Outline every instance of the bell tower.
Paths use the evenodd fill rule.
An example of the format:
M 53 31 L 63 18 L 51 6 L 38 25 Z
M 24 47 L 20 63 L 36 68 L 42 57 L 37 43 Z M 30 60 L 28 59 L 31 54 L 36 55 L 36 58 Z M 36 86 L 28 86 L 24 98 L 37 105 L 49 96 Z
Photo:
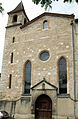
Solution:
M 8 21 L 7 27 L 12 27 L 18 25 L 23 25 L 29 21 L 29 20 L 25 12 L 24 7 L 22 1 L 21 1 L 14 10 L 13 10 L 9 12 L 8 13 L 9 16 Z

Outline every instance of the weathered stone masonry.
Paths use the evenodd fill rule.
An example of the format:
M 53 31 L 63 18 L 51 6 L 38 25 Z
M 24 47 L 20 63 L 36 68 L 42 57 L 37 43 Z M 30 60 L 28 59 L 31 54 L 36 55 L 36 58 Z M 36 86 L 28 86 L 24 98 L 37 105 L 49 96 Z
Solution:
M 6 31 L 5 42 L 3 60 L 1 76 L 0 83 L 0 109 L 6 110 L 11 114 L 13 114 L 16 118 L 18 117 L 19 118 L 34 119 L 36 114 L 36 109 L 35 107 L 37 98 L 42 95 L 47 95 L 52 101 L 52 118 L 57 119 L 74 119 L 74 117 L 78 117 L 78 111 L 77 113 L 78 107 L 78 72 L 77 74 L 78 66 L 78 20 L 74 20 L 74 15 L 69 15 L 50 13 L 44 13 L 30 21 L 29 20 L 24 10 L 22 3 L 20 3 L 14 10 L 8 13 L 9 17 L 8 24 L 6 28 Z M 61 57 L 65 58 L 67 67 L 67 93 L 65 94 L 59 94 L 59 69 L 58 65 Z M 24 93 L 25 79 L 25 66 L 28 61 L 32 62 L 31 63 L 31 85 L 30 94 L 28 94 L 28 95 Z M 50 56 L 48 60 L 44 61 L 40 61 L 40 53 L 43 51 L 48 51 Z M 43 22 L 47 20 L 47 28 L 43 30 Z M 75 63 L 73 63 L 73 43 L 74 43 L 74 51 Z M 13 22 L 12 18 L 13 20 L 14 15 L 16 15 L 16 22 Z M 74 78 L 74 70 L 73 66 L 75 65 L 75 81 Z M 13 52 L 13 63 L 11 63 L 12 54 Z M 24 23 L 26 19 L 26 23 L 24 25 Z M 72 20 L 74 22 L 71 24 Z M 72 28 L 73 26 L 73 30 L 72 32 Z M 45 87 L 43 90 L 43 86 Z M 13 40 L 14 37 L 14 42 Z

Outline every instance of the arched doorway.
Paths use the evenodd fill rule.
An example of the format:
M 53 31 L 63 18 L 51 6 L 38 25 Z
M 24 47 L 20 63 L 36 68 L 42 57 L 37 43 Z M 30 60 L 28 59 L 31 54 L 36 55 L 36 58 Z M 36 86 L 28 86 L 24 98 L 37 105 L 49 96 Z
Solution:
M 44 95 L 40 95 L 37 99 L 35 105 L 35 119 L 52 119 L 52 102 L 50 98 L 46 95 L 42 94 Z

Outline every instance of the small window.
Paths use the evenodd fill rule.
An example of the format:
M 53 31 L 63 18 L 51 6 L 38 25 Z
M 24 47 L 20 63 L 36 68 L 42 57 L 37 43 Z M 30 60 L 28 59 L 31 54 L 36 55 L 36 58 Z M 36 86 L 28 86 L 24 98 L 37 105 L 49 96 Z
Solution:
M 44 61 L 48 60 L 50 56 L 48 51 L 44 51 L 40 53 L 40 58 L 43 62 Z
M 24 24 L 26 24 L 26 18 L 24 18 Z
M 47 27 L 47 23 L 46 19 L 43 23 L 43 29 L 46 29 Z
M 13 63 L 13 51 L 11 54 L 11 63 Z
M 11 88 L 12 76 L 12 74 L 10 74 L 9 79 L 9 90 Z
M 12 43 L 16 42 L 15 41 L 15 37 L 13 37 Z
M 17 22 L 17 15 L 14 15 L 13 18 L 13 22 Z

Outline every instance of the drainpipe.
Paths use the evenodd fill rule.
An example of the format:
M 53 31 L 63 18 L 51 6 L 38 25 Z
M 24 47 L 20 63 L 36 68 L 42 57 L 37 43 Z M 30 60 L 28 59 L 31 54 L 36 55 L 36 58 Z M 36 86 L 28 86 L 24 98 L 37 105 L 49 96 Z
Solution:
M 76 85 L 75 72 L 75 53 L 74 40 L 74 26 L 73 19 L 70 24 L 72 27 L 72 53 L 73 65 L 73 76 L 74 88 L 74 118 L 76 118 Z

